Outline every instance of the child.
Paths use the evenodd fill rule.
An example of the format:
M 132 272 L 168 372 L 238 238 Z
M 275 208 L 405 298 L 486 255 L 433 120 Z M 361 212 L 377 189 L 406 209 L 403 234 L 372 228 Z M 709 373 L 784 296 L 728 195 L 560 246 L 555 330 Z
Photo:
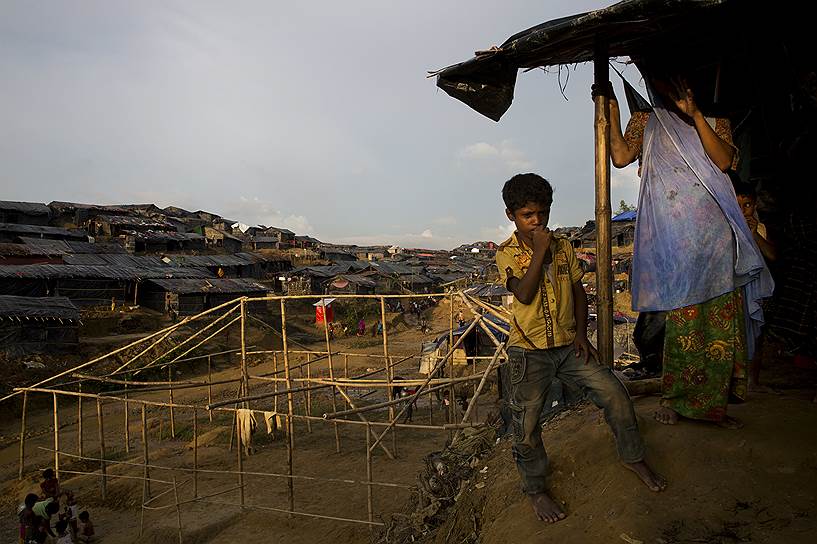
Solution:
M 49 469 L 44 470 L 42 474 L 43 480 L 40 484 L 41 492 L 41 499 L 56 498 L 60 495 L 60 487 L 58 479 L 55 476 L 54 470 L 49 468 Z
M 19 525 L 20 531 L 20 544 L 26 544 L 34 537 L 35 521 L 35 516 L 32 509 L 39 497 L 33 493 L 29 493 L 25 498 L 23 503 L 18 510 Z
M 44 500 L 36 502 L 32 508 L 34 518 L 33 522 L 34 530 L 34 540 L 39 543 L 45 542 L 47 536 L 56 537 L 52 530 L 50 523 L 51 516 L 59 512 L 59 501 L 53 498 L 49 498 Z
M 94 526 L 90 519 L 88 511 L 82 511 L 78 516 L 80 524 L 77 533 L 77 537 L 80 542 L 88 543 L 93 541 L 95 535 Z
M 755 190 L 753 185 L 742 180 L 735 171 L 729 169 L 728 173 L 733 185 L 738 203 L 745 219 L 763 256 L 767 261 L 772 262 L 777 259 L 777 255 L 776 246 L 770 241 L 764 224 L 760 222 L 757 213 L 757 199 Z
M 550 384 L 555 378 L 585 390 L 588 397 L 602 409 L 616 439 L 619 456 L 623 465 L 635 473 L 650 490 L 658 492 L 664 489 L 667 483 L 645 463 L 643 445 L 632 404 L 625 388 L 608 367 L 599 364 L 596 351 L 586 338 L 587 300 L 581 281 L 583 273 L 571 245 L 567 240 L 554 237 L 547 227 L 554 193 L 549 182 L 535 174 L 518 174 L 505 183 L 502 192 L 507 217 L 515 224 L 516 232 L 499 246 L 495 258 L 505 287 L 514 294 L 508 352 L 511 387 L 511 407 L 514 436 L 513 455 L 526 493 L 538 519 L 552 523 L 564 519 L 567 515 L 547 493 L 545 483 L 548 461 L 541 436 L 540 417 Z
M 57 538 L 55 544 L 73 544 L 73 541 L 71 535 L 68 531 L 68 522 L 65 520 L 61 520 L 56 523 L 55 528 L 57 534 Z

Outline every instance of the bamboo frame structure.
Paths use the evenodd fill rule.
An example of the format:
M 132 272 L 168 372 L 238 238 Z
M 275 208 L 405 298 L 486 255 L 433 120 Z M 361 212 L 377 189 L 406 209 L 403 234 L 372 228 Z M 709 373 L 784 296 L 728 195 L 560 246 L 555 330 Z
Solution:
M 491 333 L 479 313 L 457 341 L 453 341 L 453 309 L 456 292 L 438 295 L 340 295 L 341 299 L 362 298 L 378 302 L 382 325 L 382 354 L 335 351 L 326 320 L 323 327 L 325 350 L 291 349 L 287 326 L 287 301 L 321 298 L 317 295 L 285 297 L 240 298 L 194 316 L 33 385 L 15 389 L 11 396 L 23 393 L 18 475 L 21 480 L 26 472 L 26 437 L 31 395 L 50 395 L 53 399 L 53 454 L 55 469 L 68 474 L 89 474 L 99 477 L 101 495 L 105 499 L 109 478 L 142 480 L 140 534 L 144 531 L 145 517 L 151 511 L 175 508 L 179 542 L 183 541 L 184 529 L 180 506 L 192 502 L 226 505 L 377 527 L 374 488 L 408 489 L 410 485 L 373 479 L 374 455 L 378 449 L 390 460 L 397 456 L 397 430 L 436 431 L 455 437 L 458 430 L 481 426 L 470 421 L 477 401 L 493 371 L 506 356 L 503 345 Z M 231 429 L 230 438 L 237 441 L 236 470 L 203 468 L 200 464 L 201 424 L 220 424 L 216 416 L 226 414 L 235 423 L 239 408 L 262 412 L 267 401 L 284 420 L 286 429 L 286 470 L 282 472 L 255 472 L 246 469 L 239 425 Z M 397 366 L 418 360 L 418 354 L 396 355 L 390 349 L 385 298 L 444 297 L 450 302 L 448 353 L 436 360 L 433 370 L 424 378 L 395 379 Z M 341 429 L 362 426 L 365 433 L 365 480 L 332 476 L 323 471 L 318 475 L 295 474 L 295 421 L 306 423 L 305 432 L 315 425 L 331 425 L 335 439 L 334 453 L 342 453 Z M 365 520 L 297 510 L 294 480 L 339 483 L 366 487 L 367 514 Z M 170 440 L 184 435 L 181 422 L 192 416 L 192 464 L 173 467 L 151 463 L 148 411 L 151 406 L 161 426 L 165 409 L 170 415 Z M 282 350 L 250 350 L 246 325 L 256 318 L 249 313 L 249 302 L 280 302 Z M 469 333 L 479 329 L 487 331 L 497 346 L 492 356 L 473 357 L 475 373 L 455 378 L 453 374 L 453 353 Z M 433 418 L 432 393 L 449 389 L 449 418 L 440 424 L 399 423 L 407 408 L 420 398 L 429 398 L 429 416 Z M 287 492 L 287 508 L 255 505 L 247 487 L 247 476 L 284 479 Z M 77 399 L 77 454 L 60 450 L 59 396 Z M 128 461 L 109 458 L 104 422 L 105 408 L 124 406 L 123 431 L 115 434 L 114 441 L 123 440 L 126 453 L 138 456 Z M 82 448 L 83 404 L 86 399 L 96 401 L 99 454 L 91 457 Z M 239 353 L 239 379 L 213 380 L 213 354 Z M 204 350 L 218 334 L 229 334 L 231 325 L 240 327 L 240 348 L 183 357 L 198 349 Z M 460 423 L 454 422 L 453 393 L 455 384 L 475 384 L 469 405 Z M 174 376 L 179 365 L 202 358 L 207 360 L 206 377 L 180 380 Z M 237 481 L 227 489 L 212 492 L 202 474 L 232 475 Z M 273 373 L 249 372 L 249 356 L 271 355 Z M 331 400 L 332 413 L 312 415 L 316 392 L 322 389 Z M 131 374 L 167 366 L 167 381 L 131 379 Z M 66 470 L 61 457 L 94 463 L 99 467 L 97 471 Z M 349 365 L 352 357 L 376 360 L 373 371 L 351 373 Z M 206 400 L 206 404 L 180 401 L 177 390 L 190 391 Z M 394 386 L 418 387 L 411 396 L 402 398 L 394 396 Z M 235 502 L 227 503 L 207 499 L 237 491 Z M 138 425 L 142 443 L 130 441 L 131 422 Z M 296 413 L 295 393 L 303 393 L 304 413 Z M 233 389 L 226 400 L 217 400 L 227 386 L 238 382 L 238 391 Z M 120 390 L 93 392 L 101 384 L 125 386 Z M 181 499 L 180 490 L 191 481 L 192 499 Z M 373 392 L 386 397 L 386 402 L 361 401 Z M 278 413 L 278 397 L 286 394 L 286 411 Z M 160 479 L 151 476 L 151 470 L 172 473 L 172 477 Z M 157 498 L 172 496 L 174 502 L 156 507 Z M 477 304 L 484 312 L 501 315 L 501 310 Z M 342 377 L 335 369 L 338 355 L 343 357 Z M 167 392 L 166 402 L 145 394 Z M 127 468 L 141 470 L 141 475 L 120 473 Z M 477 361 L 488 361 L 485 368 L 476 373 Z M 186 338 L 169 341 L 172 334 L 188 334 Z M 450 371 L 446 377 L 435 377 L 447 365 Z M 180 483 L 178 474 L 190 474 L 189 480 Z M 390 433 L 393 440 L 388 448 L 383 439 Z M 207 409 L 208 419 L 199 418 L 201 409 Z M 365 416 L 379 413 L 384 422 Z M 135 406 L 141 417 L 129 418 Z M 152 485 L 167 486 L 155 494 Z M 297 379 L 292 372 L 301 368 L 301 374 Z M 358 401 L 352 391 L 360 392 Z

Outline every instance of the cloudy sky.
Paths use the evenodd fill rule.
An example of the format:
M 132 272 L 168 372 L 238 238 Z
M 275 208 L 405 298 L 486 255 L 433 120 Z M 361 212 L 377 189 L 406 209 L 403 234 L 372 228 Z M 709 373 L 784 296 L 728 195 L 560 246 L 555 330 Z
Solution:
M 250 2 L 56 1 L 5 0 L 0 5 L 0 177 L 1 199 L 47 202 L 58 200 L 100 203 L 152 203 L 208 210 L 245 223 L 282 226 L 335 243 L 396 243 L 409 247 L 449 248 L 477 239 L 503 240 L 509 231 L 499 193 L 502 183 L 516 172 L 535 171 L 551 180 L 557 191 L 550 225 L 578 225 L 593 217 L 593 144 L 590 64 L 571 68 L 564 99 L 555 72 L 532 71 L 519 76 L 514 104 L 499 124 L 493 122 L 439 91 L 425 73 L 465 59 L 523 29 L 547 20 L 608 5 L 611 1 L 571 0 L 495 2 L 413 0 L 409 2 L 358 1 Z M 637 176 L 632 168 L 613 172 L 613 202 L 637 200 Z M 639 76 L 632 66 L 624 74 L 637 86 Z

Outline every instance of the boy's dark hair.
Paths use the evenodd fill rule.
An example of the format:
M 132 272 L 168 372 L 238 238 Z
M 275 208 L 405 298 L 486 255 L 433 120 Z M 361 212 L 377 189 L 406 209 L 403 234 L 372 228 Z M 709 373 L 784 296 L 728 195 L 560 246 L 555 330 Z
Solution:
M 30 493 L 25 496 L 24 502 L 25 506 L 31 509 L 34 505 L 39 499 L 38 495 L 33 493 Z
M 55 514 L 59 512 L 60 506 L 59 502 L 55 500 L 52 500 L 47 504 L 45 509 L 46 513 L 50 514 L 51 515 Z
M 502 197 L 506 207 L 509 211 L 513 212 L 525 206 L 527 203 L 532 202 L 546 206 L 551 206 L 553 199 L 553 189 L 550 183 L 542 177 L 534 173 L 516 174 L 504 184 L 502 191 Z
M 87 522 L 89 519 L 89 512 L 86 510 L 83 511 L 78 514 L 78 518 L 80 521 Z
M 62 534 L 63 533 L 67 530 L 68 524 L 67 520 L 60 520 L 55 524 L 55 528 L 58 534 Z
M 50 468 L 43 470 L 42 476 L 44 480 L 46 480 L 54 478 L 55 474 L 54 475 L 54 470 Z
M 743 181 L 735 171 L 730 169 L 726 172 L 731 180 L 736 196 L 756 197 L 756 192 L 753 184 Z

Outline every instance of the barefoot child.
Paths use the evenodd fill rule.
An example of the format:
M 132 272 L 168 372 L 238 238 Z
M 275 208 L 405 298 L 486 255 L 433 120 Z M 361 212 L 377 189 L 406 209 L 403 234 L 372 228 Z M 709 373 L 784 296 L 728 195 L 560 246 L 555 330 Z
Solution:
M 79 515 L 79 525 L 77 533 L 77 538 L 79 542 L 87 543 L 93 541 L 95 537 L 95 533 L 94 526 L 90 519 L 88 511 L 82 511 Z
M 19 525 L 20 533 L 20 544 L 26 544 L 34 538 L 35 522 L 36 517 L 32 509 L 38 500 L 38 496 L 30 492 L 25 498 L 23 503 L 18 510 Z
M 495 256 L 501 278 L 514 296 L 508 351 L 511 381 L 511 405 L 514 440 L 513 452 L 523 487 L 538 518 L 551 523 L 565 518 L 566 514 L 547 493 L 545 484 L 548 462 L 541 436 L 540 417 L 550 384 L 554 378 L 570 383 L 583 390 L 596 405 L 604 410 L 605 418 L 615 434 L 620 461 L 638 476 L 649 489 L 661 492 L 667 483 L 645 463 L 643 445 L 631 401 L 624 387 L 608 368 L 599 364 L 596 351 L 586 338 L 587 298 L 580 280 L 583 274 L 571 245 L 567 240 L 555 237 L 547 227 L 554 192 L 548 181 L 535 174 L 518 174 L 505 183 L 502 192 L 508 218 L 515 223 L 516 232 L 500 246 Z

